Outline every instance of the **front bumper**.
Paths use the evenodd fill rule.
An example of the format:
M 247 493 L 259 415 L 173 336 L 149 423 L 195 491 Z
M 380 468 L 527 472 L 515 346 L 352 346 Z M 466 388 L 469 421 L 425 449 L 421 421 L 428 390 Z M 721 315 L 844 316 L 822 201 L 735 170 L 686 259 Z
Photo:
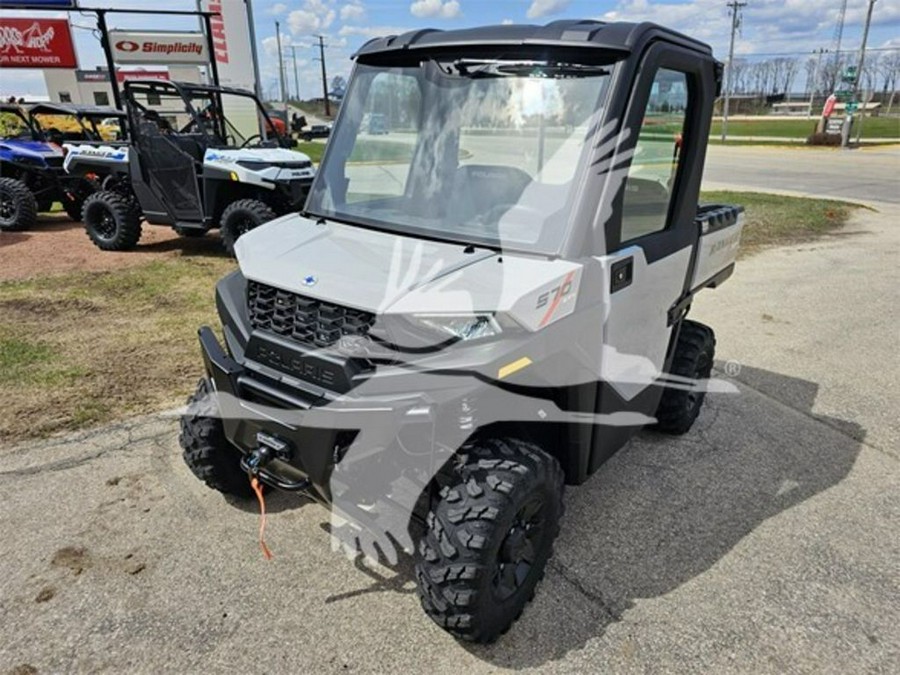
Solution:
M 332 501 L 334 468 L 340 463 L 345 478 L 353 474 L 369 475 L 374 461 L 381 476 L 394 480 L 393 468 L 384 468 L 389 463 L 400 473 L 413 466 L 417 474 L 433 474 L 451 452 L 465 440 L 470 430 L 458 424 L 459 413 L 474 394 L 472 381 L 450 382 L 442 389 L 421 390 L 421 375 L 410 374 L 419 390 L 406 386 L 402 394 L 377 394 L 363 386 L 349 395 L 321 396 L 274 380 L 250 362 L 239 363 L 225 352 L 210 328 L 204 327 L 198 332 L 206 372 L 213 384 L 226 438 L 246 457 L 259 448 L 261 438 L 275 439 L 286 451 L 258 470 L 259 480 L 273 487 L 286 490 L 312 489 L 316 498 L 328 502 Z M 440 451 L 436 451 L 435 437 L 441 438 Z M 395 380 L 388 389 L 396 391 Z

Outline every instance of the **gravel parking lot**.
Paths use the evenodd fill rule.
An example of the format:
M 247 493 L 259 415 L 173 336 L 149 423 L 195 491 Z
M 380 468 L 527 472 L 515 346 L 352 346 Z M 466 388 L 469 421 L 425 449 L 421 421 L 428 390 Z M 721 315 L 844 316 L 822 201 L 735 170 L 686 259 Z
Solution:
M 0 482 L 6 503 L 0 513 L 0 534 L 6 543 L 0 563 L 0 673 L 84 671 L 149 672 L 301 671 L 306 672 L 488 672 L 529 667 L 557 672 L 896 672 L 900 667 L 900 473 L 897 370 L 900 233 L 889 204 L 875 204 L 843 232 L 809 244 L 767 251 L 741 264 L 729 285 L 700 299 L 694 315 L 717 329 L 719 375 L 735 379 L 741 394 L 712 396 L 693 432 L 678 440 L 645 431 L 582 487 L 568 490 L 563 530 L 546 579 L 520 621 L 494 646 L 478 647 L 457 643 L 420 612 L 408 559 L 392 570 L 331 552 L 325 509 L 284 494 L 271 497 L 269 539 L 276 558 L 268 563 L 258 554 L 256 505 L 230 501 L 198 484 L 180 460 L 174 417 L 156 415 L 53 440 L 0 448 Z

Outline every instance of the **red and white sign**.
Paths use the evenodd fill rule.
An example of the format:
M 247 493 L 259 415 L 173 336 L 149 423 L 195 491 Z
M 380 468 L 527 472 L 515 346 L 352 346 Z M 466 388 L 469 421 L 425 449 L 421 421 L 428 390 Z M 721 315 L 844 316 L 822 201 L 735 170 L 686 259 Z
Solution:
M 254 91 L 256 82 L 250 36 L 248 9 L 246 3 L 232 0 L 202 0 L 201 6 L 203 10 L 217 14 L 210 17 L 211 30 L 220 83 L 226 86 Z
M 115 63 L 127 64 L 159 63 L 186 64 L 206 64 L 208 60 L 205 35 L 198 33 L 185 32 L 181 33 L 167 32 L 154 32 L 110 31 L 110 41 Z
M 169 81 L 170 77 L 168 71 L 158 70 L 147 70 L 125 71 L 118 70 L 117 73 L 117 82 L 122 83 L 128 80 L 150 80 Z
M 20 18 L 12 18 L 0 17 L 0 67 L 21 68 L 57 68 L 72 69 L 77 68 L 77 60 L 68 20 L 64 19 Z

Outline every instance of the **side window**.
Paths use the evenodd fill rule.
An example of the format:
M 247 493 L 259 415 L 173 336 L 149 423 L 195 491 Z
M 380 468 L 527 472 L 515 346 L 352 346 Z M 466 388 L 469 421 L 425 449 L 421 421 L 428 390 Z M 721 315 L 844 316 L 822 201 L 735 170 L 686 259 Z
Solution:
M 95 91 L 93 95 L 94 99 L 95 105 L 100 106 L 109 106 L 109 94 L 104 91 Z
M 688 79 L 685 73 L 660 68 L 654 80 L 650 96 L 640 129 L 634 157 L 626 181 L 623 207 L 621 241 L 624 243 L 645 235 L 666 230 L 667 218 L 675 181 L 680 163 L 683 138 L 689 101 Z

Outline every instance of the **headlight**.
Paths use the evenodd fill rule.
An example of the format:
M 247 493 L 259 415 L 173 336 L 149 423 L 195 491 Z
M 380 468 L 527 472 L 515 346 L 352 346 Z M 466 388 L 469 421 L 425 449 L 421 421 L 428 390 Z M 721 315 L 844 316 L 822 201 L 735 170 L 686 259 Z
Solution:
M 429 328 L 436 330 L 454 338 L 464 341 L 496 336 L 502 333 L 502 328 L 493 314 L 478 314 L 476 315 L 415 315 L 415 319 L 421 324 Z

